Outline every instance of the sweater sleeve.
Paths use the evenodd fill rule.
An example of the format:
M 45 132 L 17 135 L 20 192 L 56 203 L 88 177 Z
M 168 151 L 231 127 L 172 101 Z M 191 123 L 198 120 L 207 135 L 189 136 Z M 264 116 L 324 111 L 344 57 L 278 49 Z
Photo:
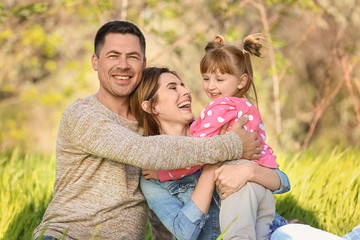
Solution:
M 240 158 L 242 154 L 242 142 L 240 137 L 235 133 L 231 132 L 221 136 L 217 136 L 210 138 L 199 138 L 164 135 L 143 137 L 131 130 L 123 124 L 121 124 L 111 117 L 105 110 L 95 106 L 90 107 L 85 104 L 78 104 L 65 110 L 60 123 L 59 133 L 63 133 L 75 148 L 92 155 L 148 169 L 171 169 L 184 168 L 192 166 Z

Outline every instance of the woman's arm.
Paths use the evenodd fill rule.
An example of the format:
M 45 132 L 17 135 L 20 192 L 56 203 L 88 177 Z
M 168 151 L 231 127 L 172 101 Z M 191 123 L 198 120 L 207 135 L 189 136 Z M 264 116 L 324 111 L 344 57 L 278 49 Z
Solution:
M 286 192 L 290 189 L 290 185 L 287 176 L 283 172 L 268 168 L 257 165 L 250 162 L 247 162 L 242 164 L 236 165 L 224 165 L 219 168 L 215 171 L 215 177 L 216 183 L 218 187 L 222 194 L 223 199 L 235 192 L 241 189 L 248 181 L 255 182 L 267 188 L 276 193 Z
M 205 165 L 202 172 L 195 189 L 193 195 L 192 193 L 191 199 L 199 208 L 205 215 L 209 213 L 208 212 L 215 185 L 214 179 L 215 177 L 215 171 L 218 167 L 218 165 Z
M 199 235 L 208 217 L 207 216 L 214 188 L 214 172 L 217 167 L 216 165 L 206 165 L 204 168 L 193 193 L 186 199 L 179 200 L 179 198 L 175 195 L 170 194 L 169 190 L 161 183 L 158 184 L 154 181 L 144 180 L 144 178 L 141 179 L 141 185 L 142 191 L 145 196 L 149 206 L 156 214 L 160 220 L 169 231 L 179 239 L 196 239 Z M 191 192 L 191 189 L 186 190 Z
M 155 183 L 155 181 L 145 180 L 142 177 L 141 182 L 141 188 L 144 195 L 150 208 L 157 216 L 166 228 L 175 236 L 179 239 L 190 239 L 194 236 L 198 236 L 206 222 L 207 217 L 189 197 L 189 200 L 184 203 L 175 195 L 170 194 L 169 190 L 160 184 Z M 190 189 L 186 190 L 190 192 Z

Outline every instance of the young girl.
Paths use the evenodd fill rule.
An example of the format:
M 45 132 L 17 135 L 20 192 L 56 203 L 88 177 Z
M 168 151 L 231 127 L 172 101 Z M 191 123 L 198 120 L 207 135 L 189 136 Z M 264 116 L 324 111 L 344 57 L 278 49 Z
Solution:
M 220 134 L 220 128 L 227 124 L 227 131 L 237 119 L 246 114 L 250 118 L 244 128 L 249 131 L 258 133 L 261 144 L 261 158 L 252 162 L 261 166 L 276 169 L 278 166 L 272 149 L 266 143 L 266 136 L 264 126 L 259 113 L 255 106 L 251 103 L 250 90 L 252 89 L 257 104 L 257 98 L 256 91 L 253 79 L 253 73 L 250 55 L 253 54 L 259 57 L 261 46 L 261 36 L 258 34 L 248 36 L 244 41 L 242 48 L 234 45 L 224 43 L 224 39 L 220 36 L 216 36 L 213 41 L 208 44 L 205 49 L 206 53 L 201 62 L 200 69 L 203 76 L 203 89 L 212 101 L 205 108 L 200 115 L 192 124 L 190 128 L 191 135 L 195 137 L 209 137 Z M 271 192 L 267 189 L 257 184 L 252 183 L 248 183 L 237 192 L 232 194 L 228 197 L 222 196 L 220 215 L 220 227 L 222 232 L 227 228 L 224 239 L 249 239 L 265 239 L 269 236 L 271 224 L 274 218 L 275 210 L 275 201 Z M 165 171 L 160 169 L 158 176 L 161 181 L 175 180 L 191 174 L 201 168 L 201 166 L 194 166 L 189 169 L 181 169 Z M 224 164 L 240 164 L 249 161 L 247 160 L 228 161 Z M 218 191 L 222 190 L 220 185 Z M 250 195 L 248 188 L 250 188 Z
M 144 170 L 140 182 L 142 191 L 146 199 L 150 209 L 154 211 L 166 228 L 179 239 L 215 239 L 220 235 L 219 222 L 219 209 L 217 204 L 219 199 L 217 193 L 212 191 L 214 187 L 214 172 L 217 166 L 208 165 L 203 168 L 178 180 L 161 182 L 150 176 L 158 171 Z M 190 136 L 189 124 L 194 120 L 191 110 L 191 99 L 190 90 L 185 88 L 182 82 L 175 73 L 165 68 L 149 68 L 144 71 L 142 80 L 132 96 L 130 104 L 132 112 L 138 120 L 139 126 L 143 128 L 145 136 L 164 134 Z M 287 176 L 278 169 L 274 170 L 253 164 L 249 167 L 244 167 L 248 164 L 242 164 L 236 169 L 250 173 L 245 176 L 238 176 L 238 173 L 234 174 L 234 178 L 244 178 L 246 182 L 251 181 L 260 184 L 280 193 L 288 191 L 289 185 Z M 284 224 L 281 217 L 277 215 L 272 227 L 276 228 Z M 284 187 L 278 190 L 278 186 L 286 186 Z M 173 153 L 176 154 L 176 148 Z

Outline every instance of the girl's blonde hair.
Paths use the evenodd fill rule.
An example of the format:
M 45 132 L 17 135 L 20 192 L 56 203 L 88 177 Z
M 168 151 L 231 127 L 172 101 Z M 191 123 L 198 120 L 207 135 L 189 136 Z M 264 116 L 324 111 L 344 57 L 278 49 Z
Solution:
M 158 99 L 156 94 L 159 88 L 159 83 L 160 75 L 164 73 L 170 73 L 174 75 L 180 79 L 176 72 L 170 70 L 167 68 L 151 67 L 145 69 L 142 74 L 142 78 L 139 84 L 130 97 L 130 108 L 131 112 L 137 120 L 139 124 L 139 127 L 143 128 L 144 136 L 159 135 L 161 131 L 161 127 L 160 123 L 156 117 L 156 114 L 147 112 L 142 109 L 142 102 L 149 101 L 150 107 L 149 109 L 153 109 L 157 103 Z
M 218 34 L 211 43 L 210 41 L 205 48 L 206 52 L 200 63 L 200 70 L 202 74 L 207 73 L 215 73 L 219 72 L 222 74 L 230 74 L 239 77 L 244 74 L 248 74 L 248 80 L 246 84 L 236 95 L 236 97 L 245 97 L 252 102 L 253 99 L 248 89 L 252 88 L 254 95 L 256 106 L 258 101 L 253 78 L 253 70 L 250 56 L 252 54 L 258 57 L 262 56 L 260 50 L 262 46 L 262 40 L 265 38 L 260 34 L 253 34 L 246 37 L 240 46 L 226 43 L 223 37 Z

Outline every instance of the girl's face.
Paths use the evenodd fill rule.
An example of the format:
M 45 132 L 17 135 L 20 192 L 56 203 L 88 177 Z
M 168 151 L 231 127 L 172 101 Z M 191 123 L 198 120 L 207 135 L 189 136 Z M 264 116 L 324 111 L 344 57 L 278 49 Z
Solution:
M 181 80 L 172 73 L 161 73 L 159 80 L 159 88 L 156 94 L 157 102 L 154 107 L 153 111 L 160 123 L 163 129 L 164 125 L 174 124 L 179 124 L 188 126 L 188 125 L 194 118 L 191 108 L 191 93 L 190 89 L 186 88 Z
M 206 73 L 202 74 L 203 78 L 203 89 L 210 99 L 214 100 L 218 98 L 225 97 L 231 97 L 236 96 L 240 89 L 241 89 L 245 86 L 247 79 L 247 75 L 243 74 L 240 78 L 234 75 L 230 74 L 222 74 L 218 71 L 215 73 Z

